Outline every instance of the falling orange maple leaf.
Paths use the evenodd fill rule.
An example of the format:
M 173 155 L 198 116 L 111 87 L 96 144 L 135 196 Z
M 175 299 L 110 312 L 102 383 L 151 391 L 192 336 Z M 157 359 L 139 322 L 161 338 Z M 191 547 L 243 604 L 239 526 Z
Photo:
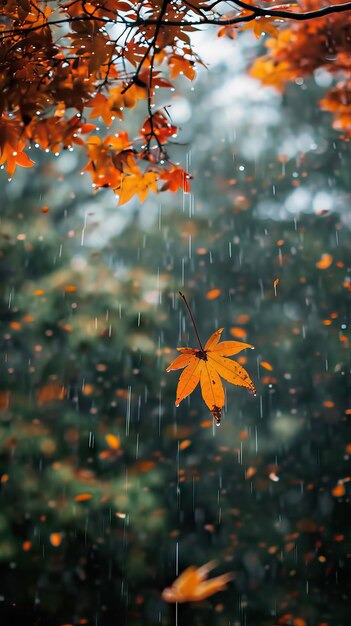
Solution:
M 200 381 L 203 399 L 213 414 L 216 423 L 220 424 L 221 413 L 224 402 L 224 390 L 220 376 L 232 384 L 249 388 L 255 393 L 255 387 L 246 370 L 233 360 L 226 358 L 234 355 L 247 348 L 253 348 L 250 344 L 234 341 L 226 341 L 218 343 L 224 328 L 221 328 L 211 335 L 203 349 L 196 349 L 183 347 L 176 349 L 182 353 L 167 368 L 167 372 L 178 369 L 185 368 L 180 377 L 178 384 L 176 396 L 176 406 L 194 391 Z
M 181 574 L 173 583 L 170 587 L 164 589 L 162 593 L 162 598 L 167 602 L 176 602 L 180 603 L 196 601 L 200 601 L 216 593 L 225 589 L 228 582 L 235 578 L 232 573 L 223 574 L 210 580 L 205 580 L 208 574 L 217 564 L 214 560 L 198 568 L 191 566 L 184 570 Z

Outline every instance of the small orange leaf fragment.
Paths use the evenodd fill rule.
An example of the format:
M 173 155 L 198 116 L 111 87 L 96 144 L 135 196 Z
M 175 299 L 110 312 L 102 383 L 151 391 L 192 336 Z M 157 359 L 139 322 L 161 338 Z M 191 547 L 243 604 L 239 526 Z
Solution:
M 297 522 L 297 529 L 302 532 L 308 533 L 312 533 L 316 532 L 317 528 L 317 524 L 316 523 L 313 519 L 308 518 L 304 518 Z
M 93 497 L 92 494 L 88 493 L 82 493 L 75 496 L 74 499 L 77 502 L 81 502 L 89 500 Z
M 246 480 L 248 480 L 254 476 L 256 474 L 257 470 L 255 467 L 250 466 L 246 471 L 246 477 L 245 475 Z
M 247 330 L 239 327 L 231 327 L 230 329 L 230 333 L 231 335 L 240 339 L 246 339 L 247 335 Z
M 117 450 L 120 446 L 120 440 L 116 435 L 109 433 L 110 434 L 106 434 L 105 437 L 107 443 L 110 449 Z
M 26 315 L 22 317 L 23 321 L 23 322 L 28 323 L 30 323 L 34 321 L 34 318 L 33 317 L 29 315 Z
M 184 440 L 179 444 L 179 448 L 180 450 L 184 450 L 186 449 L 191 445 L 191 441 L 187 439 L 188 440 Z
M 333 256 L 327 253 L 323 253 L 319 261 L 316 263 L 316 267 L 319 269 L 323 270 L 328 269 L 331 265 L 333 261 Z
M 9 325 L 12 330 L 20 330 L 22 327 L 21 323 L 17 322 L 18 321 L 14 321 L 9 324 L 11 325 Z
M 296 626 L 307 626 L 306 621 L 304 619 L 300 618 L 295 618 L 293 622 L 293 625 Z
M 200 425 L 203 428 L 208 428 L 212 426 L 213 422 L 210 420 L 205 420 L 201 422 Z
M 50 383 L 45 385 L 39 389 L 37 399 L 39 407 L 50 402 L 64 399 L 65 391 L 64 387 L 57 383 Z
M 146 473 L 150 471 L 155 468 L 156 464 L 156 462 L 151 460 L 142 460 L 138 462 L 133 466 L 133 470 L 137 471 L 139 473 Z
M 82 393 L 85 395 L 90 395 L 94 392 L 94 388 L 93 385 L 89 384 L 85 384 L 83 388 L 82 389 Z
M 323 402 L 323 406 L 327 408 L 332 408 L 336 405 L 335 404 L 333 401 L 329 400 L 326 400 L 328 401 Z
M 10 402 L 10 391 L 0 391 L 0 411 L 6 410 L 9 406 Z
M 239 324 L 245 324 L 249 322 L 250 318 L 251 317 L 247 314 L 241 314 L 237 316 L 235 321 Z
M 342 481 L 341 481 L 333 488 L 331 492 L 334 497 L 341 497 L 345 495 L 345 487 Z
M 273 369 L 272 365 L 268 362 L 264 361 L 261 361 L 260 364 L 260 366 L 269 371 L 273 371 Z
M 61 545 L 62 541 L 63 538 L 61 533 L 59 532 L 55 532 L 50 534 L 50 542 L 53 547 L 58 547 Z
M 216 288 L 208 291 L 206 295 L 206 299 L 211 300 L 217 299 L 220 295 L 221 294 L 221 290 L 217 288 Z

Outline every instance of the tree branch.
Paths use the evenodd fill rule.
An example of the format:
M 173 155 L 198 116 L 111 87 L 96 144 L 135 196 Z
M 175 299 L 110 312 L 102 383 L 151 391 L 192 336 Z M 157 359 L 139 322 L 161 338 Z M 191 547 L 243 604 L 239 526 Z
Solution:
M 87 21 L 94 22 L 98 22 L 102 25 L 115 24 L 122 24 L 128 28 L 134 28 L 151 26 L 162 27 L 180 27 L 210 25 L 221 26 L 231 25 L 252 20 L 258 17 L 270 17 L 296 21 L 306 21 L 326 16 L 331 14 L 351 11 L 351 2 L 333 5 L 314 10 L 301 13 L 287 10 L 263 8 L 252 5 L 240 0 L 233 0 L 233 4 L 252 13 L 254 17 L 245 15 L 243 16 L 238 15 L 231 18 L 215 17 L 208 17 L 203 14 L 201 19 L 193 20 L 195 19 L 172 20 L 160 18 L 143 18 L 139 17 L 132 21 L 120 18 L 105 18 L 92 15 L 76 16 L 53 20 L 39 25 L 26 27 L 16 27 L 12 29 L 6 29 L 0 32 L 0 38 L 28 33 L 50 26 L 61 26 L 76 22 L 82 22 Z M 201 9 L 205 11 L 215 6 L 219 2 L 215 2 L 207 7 L 203 5 Z

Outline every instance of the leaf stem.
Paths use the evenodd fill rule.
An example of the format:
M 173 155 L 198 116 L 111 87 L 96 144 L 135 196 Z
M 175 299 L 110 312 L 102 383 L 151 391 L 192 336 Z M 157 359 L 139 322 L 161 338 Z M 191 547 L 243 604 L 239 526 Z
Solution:
M 200 347 L 201 351 L 204 352 L 204 349 L 200 339 L 196 324 L 191 310 L 186 298 L 184 294 L 179 291 L 179 294 L 183 300 L 186 306 L 188 311 L 194 328 Z

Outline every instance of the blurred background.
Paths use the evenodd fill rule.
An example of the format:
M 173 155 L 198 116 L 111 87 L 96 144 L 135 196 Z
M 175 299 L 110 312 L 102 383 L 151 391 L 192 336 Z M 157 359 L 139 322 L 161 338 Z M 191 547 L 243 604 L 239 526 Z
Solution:
M 249 34 L 234 42 L 197 34 L 209 70 L 201 70 L 193 88 L 182 78 L 168 108 L 173 122 L 182 128 L 170 155 L 193 172 L 192 193 L 151 195 L 142 207 L 135 200 L 118 209 L 115 195 L 107 190 L 94 194 L 78 150 L 67 151 L 58 158 L 35 151 L 36 169 L 18 171 L 10 183 L 2 171 L 0 274 L 1 308 L 0 441 L 0 624 L 54 626 L 167 625 L 226 626 L 347 626 L 350 622 L 350 397 L 350 149 L 331 127 L 329 114 L 321 112 L 317 104 L 332 79 L 320 70 L 307 82 L 300 80 L 281 96 L 247 76 L 246 69 L 260 48 Z M 216 428 L 198 389 L 176 409 L 174 403 L 178 372 L 164 372 L 180 345 L 196 346 L 196 337 L 178 290 L 185 292 L 204 340 L 221 326 L 224 340 L 241 340 L 256 346 L 236 359 L 247 368 L 257 387 L 257 397 L 238 387 L 226 386 L 226 405 L 220 428 Z M 188 565 L 202 565 L 213 558 L 219 563 L 214 575 L 231 571 L 236 575 L 226 590 L 204 601 L 176 606 L 164 603 L 160 594 Z M 142 104 L 132 115 L 146 117 Z

